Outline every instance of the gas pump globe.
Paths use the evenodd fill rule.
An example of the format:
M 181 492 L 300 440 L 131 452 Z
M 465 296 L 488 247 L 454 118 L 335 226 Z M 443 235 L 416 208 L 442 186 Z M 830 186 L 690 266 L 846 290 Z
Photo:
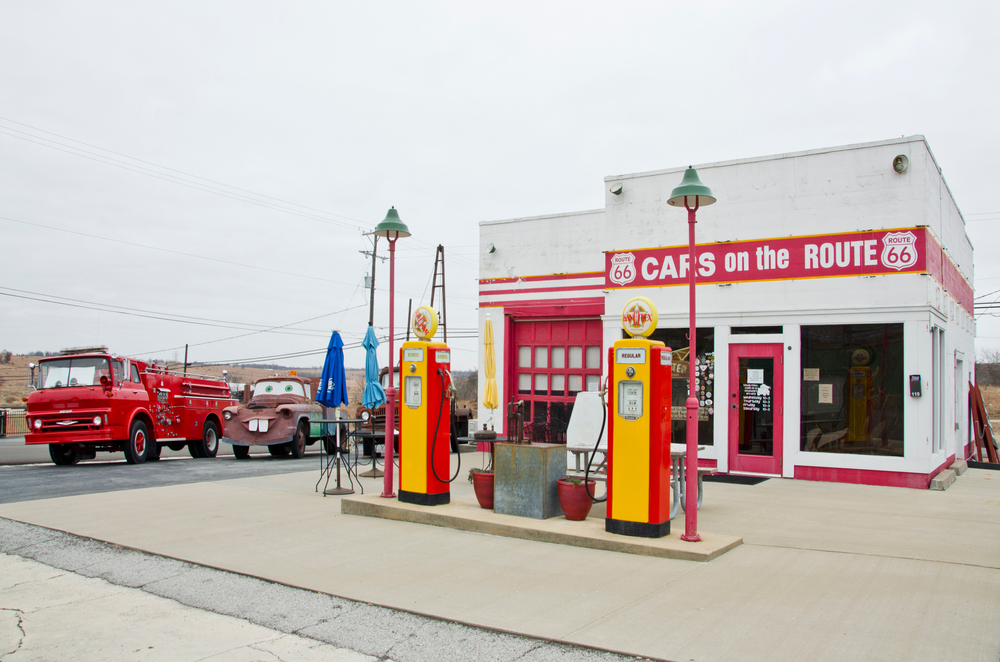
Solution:
M 428 306 L 419 306 L 411 318 L 411 328 L 418 340 L 403 342 L 401 349 L 401 385 L 403 392 L 400 414 L 400 480 L 398 497 L 401 502 L 423 505 L 437 505 L 450 503 L 450 484 L 455 478 L 449 476 L 450 465 L 451 399 L 454 393 L 450 371 L 450 349 L 443 343 L 431 341 L 439 325 L 437 312 Z
M 617 340 L 609 351 L 610 383 L 608 391 L 609 405 L 607 501 L 606 532 L 654 539 L 670 533 L 670 433 L 672 352 L 662 342 L 649 340 L 648 336 L 656 329 L 658 315 L 655 305 L 646 297 L 635 297 L 626 303 L 622 313 L 622 327 L 632 338 Z

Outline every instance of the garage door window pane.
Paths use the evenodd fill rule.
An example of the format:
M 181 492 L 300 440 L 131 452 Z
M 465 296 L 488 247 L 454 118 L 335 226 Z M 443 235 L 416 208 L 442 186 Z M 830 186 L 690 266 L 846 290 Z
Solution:
M 565 375 L 559 374 L 554 374 L 552 377 L 552 395 L 558 395 L 560 396 L 565 395 Z
M 518 348 L 518 367 L 527 368 L 531 367 L 531 347 L 523 346 Z
M 581 375 L 569 375 L 569 389 L 572 395 L 582 390 L 583 376 Z
M 601 367 L 600 362 L 600 347 L 592 346 L 587 347 L 587 369 L 598 369 Z
M 548 368 L 548 347 L 543 346 L 535 347 L 535 368 Z
M 587 375 L 586 381 L 587 383 L 587 391 L 598 391 L 600 388 L 600 375 Z
M 518 377 L 518 388 L 519 394 L 531 394 L 531 378 L 530 374 L 519 374 Z
M 565 347 L 551 347 L 551 361 L 553 369 L 565 369 Z
M 548 390 L 548 374 L 535 374 L 535 394 L 546 394 Z
M 583 369 L 583 347 L 569 347 L 569 369 Z

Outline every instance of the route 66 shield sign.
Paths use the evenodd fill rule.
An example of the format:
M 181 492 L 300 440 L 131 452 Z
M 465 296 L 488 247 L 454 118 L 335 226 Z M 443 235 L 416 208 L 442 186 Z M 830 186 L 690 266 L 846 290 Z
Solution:
M 623 286 L 634 280 L 636 275 L 635 261 L 635 257 L 632 252 L 615 254 L 611 258 L 609 279 L 613 283 Z
M 916 243 L 917 237 L 910 231 L 904 232 L 890 232 L 883 236 L 882 240 L 884 245 L 881 255 L 881 261 L 884 266 L 898 271 L 913 266 L 917 261 L 917 248 Z

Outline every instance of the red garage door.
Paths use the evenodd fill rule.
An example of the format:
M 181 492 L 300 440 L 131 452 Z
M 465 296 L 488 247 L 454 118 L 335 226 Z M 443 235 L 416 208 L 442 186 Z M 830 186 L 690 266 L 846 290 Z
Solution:
M 536 442 L 565 443 L 565 433 L 576 394 L 582 390 L 599 391 L 602 371 L 602 325 L 599 319 L 514 321 L 513 389 L 517 399 L 526 401 L 526 435 Z

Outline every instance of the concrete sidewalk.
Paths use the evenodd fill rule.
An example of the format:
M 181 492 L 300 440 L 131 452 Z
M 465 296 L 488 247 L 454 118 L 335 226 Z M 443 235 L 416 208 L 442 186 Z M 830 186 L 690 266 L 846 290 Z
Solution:
M 698 522 L 701 530 L 742 537 L 744 544 L 707 563 L 640 556 L 451 530 L 425 525 L 340 514 L 340 499 L 314 493 L 315 471 L 0 505 L 0 517 L 27 522 L 214 568 L 433 617 L 551 640 L 668 660 L 925 660 L 930 658 L 997 662 L 1000 650 L 1000 471 L 969 470 L 944 492 L 772 479 L 756 486 L 707 483 Z M 471 485 L 456 481 L 453 493 L 471 499 Z M 365 492 L 379 492 L 380 481 L 368 481 Z M 604 517 L 597 507 L 591 517 Z

